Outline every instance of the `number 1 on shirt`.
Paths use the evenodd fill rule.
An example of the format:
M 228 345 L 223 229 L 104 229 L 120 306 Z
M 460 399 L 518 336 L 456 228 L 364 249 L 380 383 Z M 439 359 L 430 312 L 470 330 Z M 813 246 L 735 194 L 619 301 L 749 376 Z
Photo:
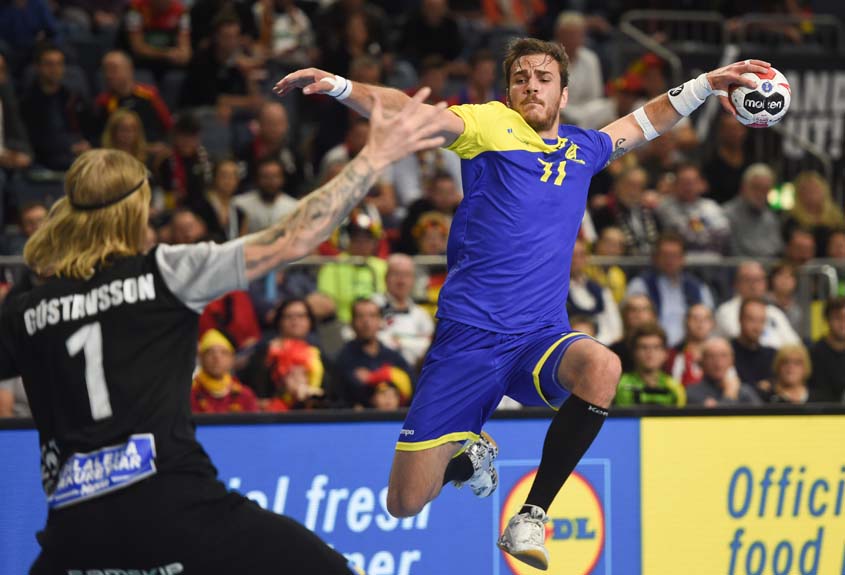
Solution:
M 82 350 L 84 354 L 85 364 L 85 379 L 92 416 L 95 421 L 107 418 L 113 415 L 102 361 L 102 334 L 100 322 L 96 322 L 83 326 L 67 339 L 66 345 L 70 358 L 75 356 Z

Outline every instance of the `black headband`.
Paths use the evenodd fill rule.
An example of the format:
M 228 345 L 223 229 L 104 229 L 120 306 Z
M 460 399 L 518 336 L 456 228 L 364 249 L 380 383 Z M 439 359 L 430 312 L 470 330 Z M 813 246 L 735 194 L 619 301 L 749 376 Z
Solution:
M 68 193 L 68 200 L 72 207 L 78 210 L 85 211 L 92 211 L 104 208 L 115 204 L 129 196 L 141 188 L 147 180 L 149 176 L 146 176 L 132 188 L 118 196 L 102 202 L 94 204 L 80 204 L 75 201 L 70 193 Z

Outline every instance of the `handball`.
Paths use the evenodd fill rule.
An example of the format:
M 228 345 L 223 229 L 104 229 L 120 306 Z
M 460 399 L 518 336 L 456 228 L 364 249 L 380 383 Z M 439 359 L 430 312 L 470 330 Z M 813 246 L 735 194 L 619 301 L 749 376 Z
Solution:
M 741 76 L 754 80 L 757 88 L 751 88 L 740 85 L 733 86 L 729 91 L 729 97 L 737 112 L 736 117 L 739 122 L 747 126 L 755 128 L 766 128 L 778 123 L 785 115 L 790 105 L 791 97 L 789 82 L 783 74 L 774 68 L 770 68 L 766 74 L 745 73 Z

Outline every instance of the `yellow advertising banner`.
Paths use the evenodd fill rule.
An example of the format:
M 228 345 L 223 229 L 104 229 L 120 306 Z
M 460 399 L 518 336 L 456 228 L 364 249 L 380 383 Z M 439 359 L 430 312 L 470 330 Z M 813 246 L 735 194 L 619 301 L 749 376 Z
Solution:
M 760 416 L 754 417 L 643 418 L 641 423 L 643 575 L 845 575 L 845 416 Z

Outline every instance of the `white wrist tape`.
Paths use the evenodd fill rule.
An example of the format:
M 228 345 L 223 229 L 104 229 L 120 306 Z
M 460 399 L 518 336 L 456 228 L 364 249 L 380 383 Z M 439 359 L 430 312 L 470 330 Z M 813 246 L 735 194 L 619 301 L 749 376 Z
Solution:
M 332 84 L 333 88 L 329 91 L 326 94 L 340 101 L 345 100 L 351 94 L 352 88 L 352 82 L 339 75 L 335 75 L 334 78 L 326 78 L 326 80 Z
M 639 107 L 632 113 L 635 119 L 642 130 L 647 141 L 650 141 L 660 136 L 660 134 L 654 127 L 648 117 L 643 107 Z
M 707 79 L 706 74 L 702 73 L 697 78 L 690 80 L 679 86 L 668 91 L 669 100 L 678 113 L 684 116 L 688 116 L 699 107 L 703 104 L 706 99 L 713 91 Z

